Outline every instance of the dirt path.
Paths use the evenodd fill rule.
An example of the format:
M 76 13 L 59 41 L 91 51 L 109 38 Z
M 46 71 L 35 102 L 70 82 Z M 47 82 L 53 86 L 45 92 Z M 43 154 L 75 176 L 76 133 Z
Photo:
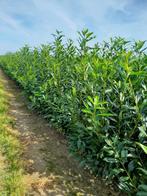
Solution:
M 105 183 L 93 177 L 86 171 L 81 168 L 77 162 L 73 158 L 69 156 L 66 140 L 58 133 L 54 130 L 50 128 L 47 122 L 41 117 L 28 109 L 26 105 L 26 101 L 24 97 L 13 81 L 11 80 L 0 70 L 0 77 L 2 82 L 9 97 L 10 108 L 9 111 L 10 115 L 14 118 L 15 122 L 14 126 L 20 133 L 20 139 L 22 143 L 23 149 L 23 153 L 22 158 L 25 164 L 25 171 L 30 179 L 31 188 L 27 195 L 40 196 L 38 195 L 45 196 L 55 196 L 59 196 L 89 195 L 102 196 L 115 195 L 119 195 L 113 192 L 110 188 L 105 185 Z

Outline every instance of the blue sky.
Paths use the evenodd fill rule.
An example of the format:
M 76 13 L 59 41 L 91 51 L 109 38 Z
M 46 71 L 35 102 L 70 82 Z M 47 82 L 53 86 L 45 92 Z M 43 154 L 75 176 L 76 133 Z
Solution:
M 31 46 L 37 46 L 40 44 L 49 42 L 51 39 L 51 34 L 55 32 L 56 29 L 63 31 L 66 36 L 74 39 L 75 41 L 77 38 L 77 31 L 78 31 L 84 28 L 89 28 L 90 31 L 93 31 L 97 38 L 97 41 L 107 40 L 111 37 L 116 36 L 121 36 L 126 38 L 130 40 L 147 40 L 147 0 L 0 0 L 0 54 L 4 53 L 8 51 L 14 51 L 21 47 L 25 44 L 29 44 Z

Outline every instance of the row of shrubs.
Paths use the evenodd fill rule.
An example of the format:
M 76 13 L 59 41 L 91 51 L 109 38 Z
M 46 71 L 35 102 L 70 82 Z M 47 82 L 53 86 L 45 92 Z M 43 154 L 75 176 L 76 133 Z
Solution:
M 7 54 L 0 57 L 0 63 L 4 70 L 23 87 L 31 102 L 32 107 L 36 109 L 43 114 L 46 119 L 55 126 L 65 133 L 69 139 L 69 146 L 70 150 L 80 161 L 82 165 L 89 168 L 97 175 L 114 181 L 120 189 L 134 195 L 135 193 L 147 195 L 147 171 L 147 131 L 146 133 L 147 124 L 147 57 L 144 46 L 145 42 L 139 41 L 132 43 L 120 37 L 111 39 L 107 42 L 93 44 L 87 44 L 96 37 L 86 29 L 79 33 L 79 37 L 77 45 L 70 39 L 65 42 L 63 33 L 58 31 L 54 35 L 54 40 L 52 44 L 42 45 L 38 48 L 33 49 L 26 46 L 14 53 Z

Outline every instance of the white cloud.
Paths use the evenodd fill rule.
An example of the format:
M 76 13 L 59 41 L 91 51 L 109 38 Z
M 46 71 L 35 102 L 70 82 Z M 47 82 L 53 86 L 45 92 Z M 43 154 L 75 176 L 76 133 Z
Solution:
M 77 36 L 76 32 L 86 27 L 88 28 L 96 34 L 98 41 L 104 40 L 111 36 L 121 36 L 126 37 L 132 39 L 146 39 L 147 35 L 147 29 L 146 24 L 147 20 L 146 5 L 142 6 L 137 5 L 138 0 L 102 0 L 104 1 L 96 0 L 51 0 L 22 0 L 24 1 L 16 0 L 0 0 L 0 42 L 1 46 L 0 48 L 0 52 L 4 52 L 11 49 L 21 47 L 26 43 L 34 46 L 43 43 L 49 42 L 51 38 L 51 34 L 55 32 L 56 29 L 62 30 L 67 36 L 72 38 L 76 41 Z M 132 19 L 127 17 L 133 17 L 133 21 Z M 122 13 L 119 16 L 118 13 Z

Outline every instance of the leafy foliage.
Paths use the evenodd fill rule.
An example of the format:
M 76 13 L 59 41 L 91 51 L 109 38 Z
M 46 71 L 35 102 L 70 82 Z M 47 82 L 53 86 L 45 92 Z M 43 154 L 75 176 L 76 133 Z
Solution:
M 140 190 L 146 190 L 146 186 L 142 185 L 147 183 L 146 173 L 147 169 L 146 152 L 146 148 L 147 142 L 146 138 L 147 116 L 147 57 L 144 46 L 145 42 L 139 41 L 133 44 L 120 37 L 112 39 L 108 42 L 91 46 L 88 43 L 96 37 L 86 29 L 79 33 L 79 45 L 75 46 L 72 40 L 63 41 L 64 35 L 58 31 L 54 35 L 54 42 L 51 44 L 43 45 L 39 48 L 30 49 L 27 45 L 17 52 L 12 54 L 8 54 L 0 57 L 0 63 L 4 70 L 24 88 L 28 95 L 33 107 L 39 111 L 51 122 L 56 126 L 60 128 L 68 135 L 70 150 L 81 162 L 85 166 L 87 166 L 97 174 L 109 179 L 113 179 L 118 185 L 120 189 L 133 194 Z

